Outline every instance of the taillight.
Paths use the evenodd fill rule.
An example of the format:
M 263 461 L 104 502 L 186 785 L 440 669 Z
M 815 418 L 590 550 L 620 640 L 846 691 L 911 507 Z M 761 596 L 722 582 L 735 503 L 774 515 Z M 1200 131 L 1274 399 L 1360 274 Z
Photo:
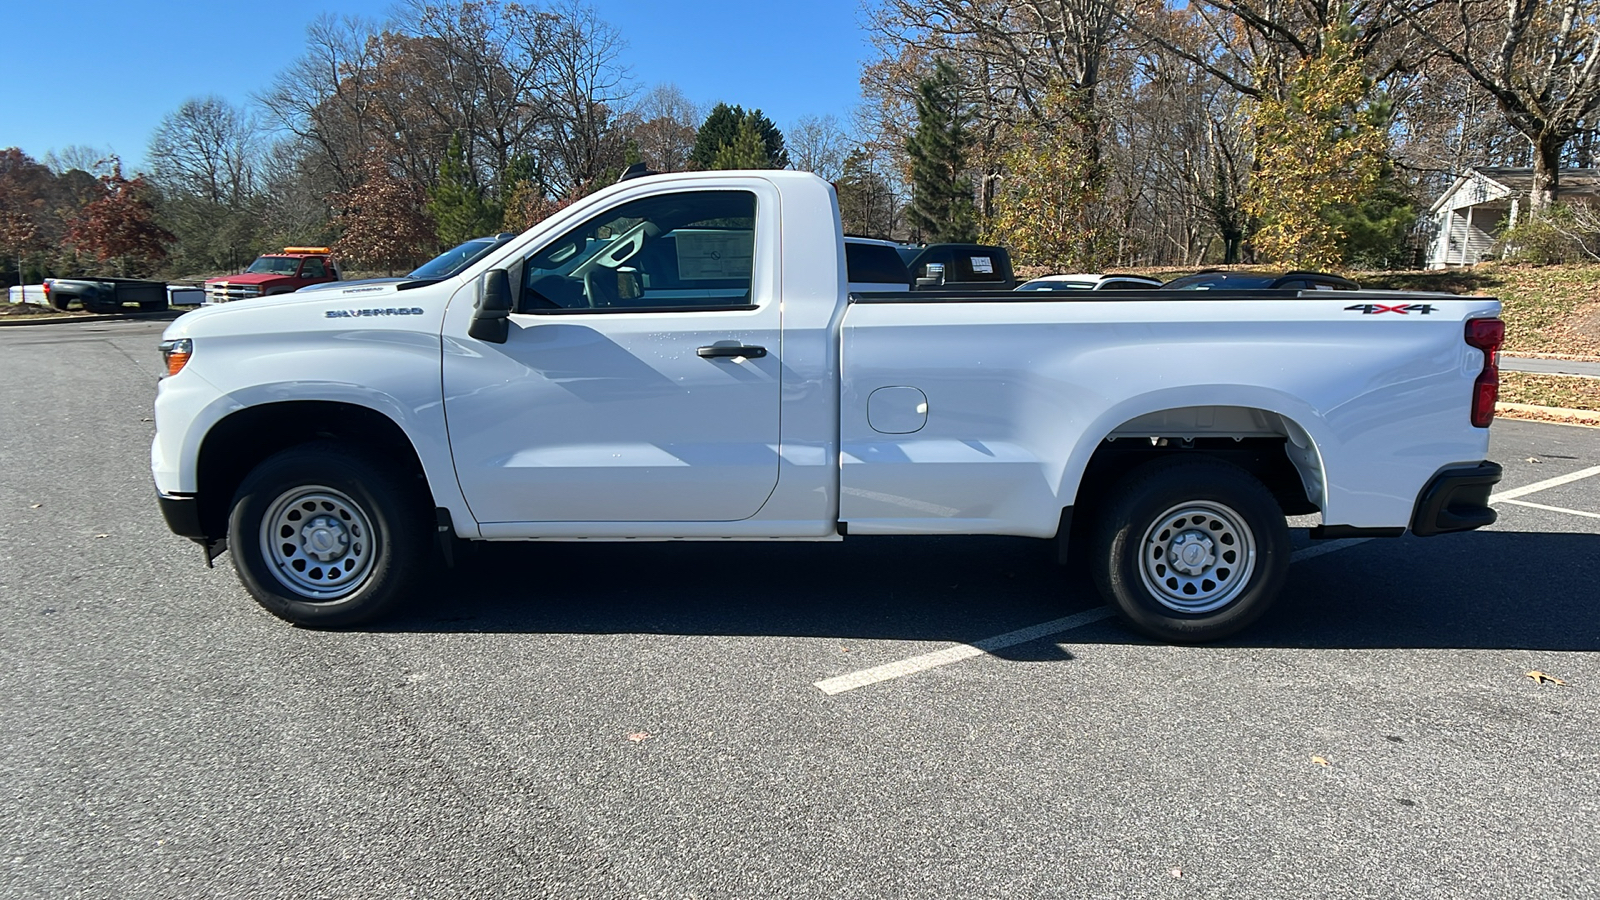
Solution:
M 50 280 L 44 280 L 42 286 L 44 295 L 47 301 L 52 289 L 52 284 Z
M 1471 346 L 1484 351 L 1484 366 L 1474 383 L 1471 412 L 1471 420 L 1473 427 L 1488 428 L 1493 421 L 1499 388 L 1498 365 L 1498 352 L 1504 341 L 1504 322 L 1497 318 L 1480 318 L 1468 320 L 1465 325 L 1465 342 Z
M 172 376 L 181 372 L 191 358 L 193 349 L 192 339 L 181 339 L 161 342 L 160 348 L 164 358 L 168 376 Z

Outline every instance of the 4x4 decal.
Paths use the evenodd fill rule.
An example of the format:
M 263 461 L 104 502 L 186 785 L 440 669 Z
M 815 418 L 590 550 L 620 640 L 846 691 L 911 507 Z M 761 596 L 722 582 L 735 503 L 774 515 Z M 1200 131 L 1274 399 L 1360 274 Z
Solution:
M 1403 304 L 1389 305 L 1369 303 L 1367 304 L 1358 304 L 1345 307 L 1345 311 L 1359 311 L 1366 315 L 1370 315 L 1386 313 L 1396 313 L 1402 315 L 1407 315 L 1414 312 L 1420 315 L 1427 315 L 1438 309 L 1430 304 Z

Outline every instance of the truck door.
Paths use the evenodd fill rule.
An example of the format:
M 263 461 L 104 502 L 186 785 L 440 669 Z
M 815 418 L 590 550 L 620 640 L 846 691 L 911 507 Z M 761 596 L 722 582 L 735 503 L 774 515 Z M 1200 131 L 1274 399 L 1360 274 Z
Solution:
M 506 265 L 516 297 L 506 343 L 481 342 L 466 335 L 471 302 L 452 301 L 445 325 L 444 392 L 449 435 L 460 485 L 479 523 L 637 521 L 734 521 L 754 516 L 772 492 L 779 475 L 780 321 L 776 191 L 753 191 L 745 181 L 741 190 L 673 190 L 642 184 L 612 207 Z

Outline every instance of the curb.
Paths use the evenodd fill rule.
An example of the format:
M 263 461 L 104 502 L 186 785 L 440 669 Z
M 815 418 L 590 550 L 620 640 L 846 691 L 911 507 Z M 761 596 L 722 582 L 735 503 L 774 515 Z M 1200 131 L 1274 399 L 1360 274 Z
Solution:
M 167 311 L 155 312 L 46 316 L 15 319 L 0 317 L 0 328 L 13 327 L 24 327 L 89 322 L 134 321 L 154 321 L 174 319 L 188 310 L 179 310 L 174 308 Z M 175 311 L 178 315 L 169 315 Z
M 1584 427 L 1600 427 L 1600 412 L 1595 411 L 1512 403 L 1496 403 L 1496 412 L 1521 413 L 1531 417 L 1527 420 L 1543 421 L 1552 424 L 1563 424 Z

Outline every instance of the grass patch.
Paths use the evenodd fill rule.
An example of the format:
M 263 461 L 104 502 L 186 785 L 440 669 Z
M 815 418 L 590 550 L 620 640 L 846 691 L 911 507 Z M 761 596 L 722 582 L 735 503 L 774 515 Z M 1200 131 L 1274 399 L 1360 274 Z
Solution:
M 1501 299 L 1507 330 L 1505 352 L 1510 354 L 1531 353 L 1600 356 L 1600 265 L 1534 266 L 1488 263 L 1466 270 L 1355 273 L 1354 278 L 1365 287 L 1488 295 Z
M 1506 371 L 1502 369 L 1499 400 L 1504 402 L 1594 411 L 1600 411 L 1600 379 Z
M 69 317 L 74 314 L 54 309 L 53 307 L 31 303 L 6 303 L 0 305 L 0 319 L 29 319 L 36 318 Z
M 1465 269 L 1426 271 L 1377 271 L 1344 273 L 1366 288 L 1485 295 L 1501 299 L 1507 330 L 1506 354 L 1544 354 L 1600 358 L 1600 264 L 1537 266 L 1492 262 Z M 1191 267 L 1163 267 L 1126 270 L 1169 280 L 1198 271 Z M 1040 266 L 1018 271 L 1019 279 L 1053 271 Z M 1270 265 L 1231 267 L 1271 269 Z

